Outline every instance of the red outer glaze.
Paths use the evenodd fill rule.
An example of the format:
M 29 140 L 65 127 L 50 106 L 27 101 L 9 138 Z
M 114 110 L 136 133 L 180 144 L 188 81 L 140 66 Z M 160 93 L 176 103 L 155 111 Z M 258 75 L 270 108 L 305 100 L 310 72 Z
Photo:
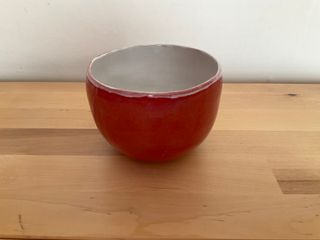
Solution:
M 213 125 L 217 114 L 222 85 L 222 77 L 220 71 L 209 80 L 193 88 L 181 91 L 164 93 L 144 93 L 125 91 L 105 86 L 94 79 L 90 71 L 91 67 L 90 64 L 86 84 L 88 97 L 91 109 L 97 126 L 107 141 L 121 152 L 135 159 L 147 161 L 161 161 L 173 159 L 201 143 L 206 137 Z

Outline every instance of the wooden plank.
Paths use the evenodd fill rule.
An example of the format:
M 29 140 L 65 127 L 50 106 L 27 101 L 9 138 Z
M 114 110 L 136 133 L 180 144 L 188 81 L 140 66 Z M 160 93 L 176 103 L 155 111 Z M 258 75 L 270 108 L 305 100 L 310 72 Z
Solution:
M 119 155 L 107 143 L 97 129 L 0 129 L 0 154 L 8 154 L 19 155 L 23 154 L 34 155 L 101 155 L 112 154 Z
M 84 83 L 50 83 L 52 82 L 44 83 L 23 83 L 19 82 L 7 83 L 0 82 L 1 89 L 0 94 L 1 101 L 0 102 L 0 108 L 34 109 L 70 109 L 68 108 L 77 109 L 88 109 L 88 103 L 86 98 L 85 87 Z
M 305 230 L 301 225 L 309 226 L 309 222 L 303 219 L 311 219 L 314 226 L 320 222 L 314 214 L 320 212 L 320 197 L 307 197 L 283 198 L 275 177 L 267 161 L 277 153 L 287 157 L 292 153 L 287 151 L 289 146 L 298 153 L 302 150 L 296 142 L 298 138 L 305 142 L 313 142 L 318 133 L 300 132 L 291 133 L 258 131 L 216 131 L 197 149 L 181 160 L 159 165 L 153 165 L 132 161 L 120 155 L 116 156 L 107 147 L 103 156 L 99 151 L 87 156 L 76 156 L 75 148 L 68 146 L 69 152 L 64 151 L 40 156 L 47 150 L 33 150 L 32 155 L 15 155 L 24 154 L 19 147 L 6 152 L 9 142 L 2 142 L 6 147 L 1 149 L 0 195 L 2 211 L 6 215 L 0 225 L 7 223 L 7 232 L 3 236 L 49 236 L 63 238 L 86 236 L 106 238 L 113 237 L 169 237 L 190 239 L 204 237 L 221 238 L 224 230 L 229 239 L 254 237 L 259 238 L 276 236 L 280 238 L 319 238 L 318 228 L 309 228 Z M 53 141 L 68 143 L 72 138 L 74 145 L 79 146 L 83 140 L 81 131 L 87 134 L 85 130 L 74 130 L 64 133 L 54 130 L 51 134 L 65 137 Z M 27 146 L 37 146 L 46 132 L 41 131 L 26 138 L 35 138 Z M 25 220 L 25 231 L 17 229 L 17 220 L 20 213 Z M 315 158 L 320 150 L 309 145 L 309 149 Z M 19 135 L 16 131 L 11 140 L 15 143 Z M 242 222 L 241 226 L 234 228 L 236 221 Z M 146 212 L 158 209 L 152 216 Z M 116 226 L 120 221 L 125 225 L 121 228 Z M 256 231 L 248 230 L 253 225 Z M 93 224 L 85 227 L 88 221 Z M 189 214 L 184 213 L 188 207 Z M 110 218 L 108 213 L 115 214 Z M 289 224 L 296 221 L 293 227 Z M 48 149 L 55 146 L 49 144 Z M 11 219 L 10 225 L 6 219 Z M 189 231 L 183 232 L 184 227 Z M 133 212 L 140 212 L 135 216 Z M 45 148 L 45 144 L 39 148 Z
M 264 130 L 285 131 L 289 130 L 294 131 L 320 131 L 320 125 L 318 119 L 320 119 L 320 102 L 319 98 L 320 84 L 224 84 L 220 110 L 214 129 L 223 130 Z M 83 83 L 10 83 L 0 82 L 0 128 L 95 128 L 92 117 L 88 114 L 89 108 Z
M 90 114 L 83 83 L 0 83 L 0 238 L 78 239 L 253 239 L 320 239 L 320 195 L 319 191 L 320 147 L 320 84 L 225 84 L 222 99 L 220 112 L 214 129 L 203 144 L 179 160 L 163 164 L 147 164 L 128 159 L 109 146 L 96 129 Z
M 77 204 L 73 204 L 70 200 L 61 200 L 49 201 L 22 199 L 0 199 L 0 207 L 7 207 L 1 214 L 6 221 L 0 223 L 7 231 L 2 231 L 2 237 L 12 237 L 31 236 L 35 238 L 42 238 L 46 237 L 68 239 L 93 239 L 99 238 L 110 239 L 134 239 L 138 238 L 151 239 L 266 239 L 319 239 L 319 206 L 314 205 L 318 198 L 314 196 L 309 198 L 293 197 L 290 201 L 269 197 L 238 197 L 236 202 L 232 196 L 216 196 L 209 194 L 196 194 L 164 192 L 159 193 L 138 191 L 133 194 L 129 194 L 125 192 L 118 192 L 93 194 L 93 198 L 83 205 L 83 199 L 91 195 L 78 192 L 73 196 L 79 199 Z M 19 216 L 21 216 L 23 228 L 20 227 Z M 64 192 L 60 191 L 61 194 L 70 195 L 68 191 Z
M 95 129 L 96 127 L 90 112 L 86 96 L 84 83 L 52 82 L 48 83 L 38 82 L 14 82 L 8 83 L 4 82 L 0 82 L 0 128 L 90 128 Z
M 122 157 L 103 156 L 41 156 L 1 156 L 0 218 L 1 236 L 31 236 L 38 237 L 47 236 L 63 238 L 78 237 L 96 238 L 127 237 L 163 238 L 168 237 L 189 239 L 206 238 L 277 238 L 315 239 L 320 237 L 319 229 L 320 219 L 316 216 L 320 211 L 320 196 L 302 196 L 283 198 L 271 173 L 264 162 L 244 155 L 236 160 L 229 157 L 227 152 L 222 152 L 216 157 L 204 156 L 201 160 L 192 155 L 178 161 L 156 166 L 129 160 Z M 19 223 L 19 215 L 23 222 L 23 230 Z
M 260 109 L 258 105 L 256 109 L 236 109 L 224 110 L 221 104 L 221 109 L 213 129 L 224 130 L 253 130 L 276 131 L 320 131 L 320 126 L 319 122 L 320 116 L 320 111 L 314 110 L 296 110 L 288 104 L 287 109 L 276 109 L 276 108 L 269 110 Z M 249 108 L 252 106 L 248 106 Z
M 42 128 L 46 129 L 50 128 L 67 129 L 73 128 L 92 129 L 96 129 L 96 126 L 94 122 L 89 109 L 45 109 L 42 108 L 38 109 L 23 109 L 12 108 L 8 109 L 0 109 L 0 128 L 31 128 L 33 129 L 38 128 Z

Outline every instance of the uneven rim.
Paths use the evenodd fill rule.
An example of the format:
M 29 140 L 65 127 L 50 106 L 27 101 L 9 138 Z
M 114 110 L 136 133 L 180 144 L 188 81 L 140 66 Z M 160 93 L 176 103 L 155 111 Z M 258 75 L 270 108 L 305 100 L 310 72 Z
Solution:
M 100 55 L 92 59 L 88 67 L 87 74 L 87 79 L 96 87 L 107 91 L 113 93 L 128 97 L 149 97 L 153 98 L 162 97 L 173 98 L 185 96 L 193 94 L 205 89 L 220 79 L 222 79 L 221 67 L 217 60 L 209 54 L 201 50 L 195 48 L 177 45 L 169 44 L 153 44 L 151 45 L 137 45 L 123 48 L 115 49 Z M 126 90 L 124 89 L 113 87 L 107 84 L 103 83 L 94 77 L 92 73 L 92 67 L 95 61 L 108 55 L 110 55 L 116 52 L 130 49 L 134 48 L 145 47 L 155 47 L 153 46 L 162 47 L 170 47 L 187 49 L 197 51 L 210 57 L 214 61 L 215 61 L 217 65 L 217 69 L 216 73 L 207 80 L 190 88 L 180 90 L 172 91 L 161 92 L 141 91 Z

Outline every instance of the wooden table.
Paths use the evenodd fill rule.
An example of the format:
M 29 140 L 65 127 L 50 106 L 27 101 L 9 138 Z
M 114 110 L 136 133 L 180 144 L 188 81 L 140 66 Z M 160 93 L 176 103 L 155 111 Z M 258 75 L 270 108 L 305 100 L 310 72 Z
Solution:
M 182 159 L 164 164 L 149 164 L 132 161 L 121 155 L 109 146 L 96 129 L 89 110 L 83 83 L 0 83 L 0 238 L 108 239 L 320 239 L 320 84 L 225 84 L 218 118 L 212 132 L 202 145 Z

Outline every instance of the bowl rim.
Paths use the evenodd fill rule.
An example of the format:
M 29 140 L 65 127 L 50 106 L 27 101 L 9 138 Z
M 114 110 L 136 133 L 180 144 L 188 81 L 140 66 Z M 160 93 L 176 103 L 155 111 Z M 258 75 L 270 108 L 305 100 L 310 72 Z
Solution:
M 115 49 L 99 55 L 93 58 L 90 63 L 87 70 L 87 80 L 91 82 L 95 87 L 102 89 L 106 91 L 128 97 L 146 97 L 155 98 L 159 97 L 163 98 L 174 98 L 191 95 L 203 90 L 207 88 L 219 80 L 222 80 L 222 73 L 221 68 L 219 63 L 213 56 L 202 50 L 196 48 L 179 45 L 169 44 L 149 44 L 145 45 L 135 45 L 127 47 Z M 192 86 L 192 87 L 179 90 L 162 92 L 143 91 L 139 91 L 123 89 L 111 86 L 100 81 L 92 75 L 92 67 L 95 61 L 108 55 L 112 54 L 116 52 L 134 48 L 147 47 L 156 47 L 168 47 L 181 48 L 196 51 L 206 55 L 216 62 L 217 66 L 217 70 L 213 76 L 199 84 Z

